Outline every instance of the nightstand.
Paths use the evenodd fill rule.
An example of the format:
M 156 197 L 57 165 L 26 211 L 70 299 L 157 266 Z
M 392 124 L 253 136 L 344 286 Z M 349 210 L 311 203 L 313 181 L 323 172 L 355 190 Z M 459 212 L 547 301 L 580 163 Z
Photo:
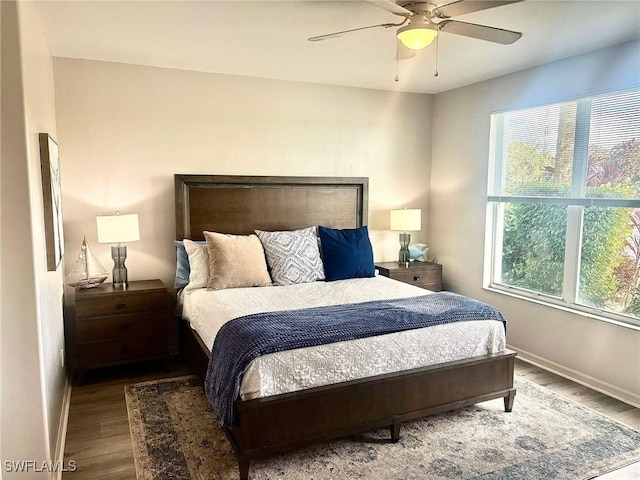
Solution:
M 397 262 L 383 262 L 374 264 L 381 275 L 426 289 L 439 292 L 442 288 L 442 265 L 430 262 L 411 262 L 406 266 Z
M 85 371 L 94 368 L 154 359 L 168 360 L 168 334 L 169 308 L 167 287 L 160 280 L 130 281 L 127 288 L 115 287 L 111 284 L 105 284 L 89 289 L 77 289 L 75 293 L 76 321 L 77 370 L 76 383 L 82 383 Z

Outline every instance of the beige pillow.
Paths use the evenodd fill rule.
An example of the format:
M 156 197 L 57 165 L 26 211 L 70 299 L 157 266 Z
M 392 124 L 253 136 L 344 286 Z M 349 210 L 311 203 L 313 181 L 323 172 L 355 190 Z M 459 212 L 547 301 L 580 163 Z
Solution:
M 208 289 L 215 290 L 244 287 L 265 286 L 271 285 L 271 279 L 268 272 L 262 243 L 256 235 L 231 235 L 204 231 L 209 255 L 209 272 Z

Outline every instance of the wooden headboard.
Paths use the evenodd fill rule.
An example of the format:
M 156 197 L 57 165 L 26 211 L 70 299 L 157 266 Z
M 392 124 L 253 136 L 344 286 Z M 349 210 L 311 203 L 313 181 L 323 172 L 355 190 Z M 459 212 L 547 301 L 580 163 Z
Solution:
M 304 177 L 193 175 L 174 174 L 175 189 L 176 239 L 202 240 L 204 230 L 233 234 L 248 234 L 257 229 L 270 231 L 299 229 L 315 225 L 323 225 L 335 228 L 356 228 L 367 224 L 368 198 L 368 177 Z

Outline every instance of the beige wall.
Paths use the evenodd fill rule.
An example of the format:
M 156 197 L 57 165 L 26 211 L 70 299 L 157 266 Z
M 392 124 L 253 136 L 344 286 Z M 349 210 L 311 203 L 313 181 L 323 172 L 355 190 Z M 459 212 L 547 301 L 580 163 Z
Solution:
M 520 72 L 436 95 L 434 100 L 431 196 L 429 237 L 431 247 L 444 267 L 445 284 L 452 290 L 495 304 L 505 313 L 508 319 L 508 342 L 538 363 L 631 401 L 640 403 L 640 331 L 612 324 L 483 290 L 483 255 L 485 244 L 485 223 L 490 116 L 493 111 L 526 107 L 609 90 L 628 88 L 640 84 L 640 43 L 633 42 Z
M 130 280 L 157 277 L 172 285 L 175 253 L 171 243 L 175 236 L 173 173 L 316 176 L 366 176 L 370 178 L 369 222 L 377 261 L 397 259 L 397 234 L 388 231 L 388 210 L 403 205 L 428 209 L 431 138 L 431 96 L 260 79 L 63 58 L 54 58 L 57 121 L 62 162 L 67 268 L 72 267 L 72 258 L 85 234 L 106 268 L 111 270 L 110 246 L 97 244 L 95 216 L 114 212 L 139 213 L 141 241 L 129 244 L 127 264 Z M 426 236 L 418 231 L 413 240 L 424 240 Z
M 62 264 L 56 272 L 47 272 L 44 234 L 42 189 L 38 140 L 38 132 L 48 132 L 55 138 L 56 133 L 52 59 L 43 36 L 36 9 L 29 3 L 0 2 L 2 10 L 2 129 L 1 222 L 2 288 L 1 292 L 2 388 L 1 428 L 2 432 L 2 460 L 53 460 L 56 456 L 66 382 L 66 375 L 60 359 L 64 341 L 62 313 L 63 269 Z M 53 478 L 51 473 L 38 474 L 32 471 L 19 474 L 5 472 L 4 478 Z

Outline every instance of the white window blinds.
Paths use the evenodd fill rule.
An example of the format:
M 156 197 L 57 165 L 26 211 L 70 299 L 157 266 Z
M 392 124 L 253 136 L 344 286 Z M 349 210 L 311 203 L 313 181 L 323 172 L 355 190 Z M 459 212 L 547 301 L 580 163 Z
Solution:
M 489 201 L 517 202 L 521 201 L 569 205 L 633 206 L 625 200 L 640 199 L 640 179 L 633 174 L 638 168 L 631 168 L 640 162 L 640 89 L 585 98 L 572 101 L 492 115 L 493 132 L 489 178 Z M 627 171 L 629 175 L 620 174 Z

